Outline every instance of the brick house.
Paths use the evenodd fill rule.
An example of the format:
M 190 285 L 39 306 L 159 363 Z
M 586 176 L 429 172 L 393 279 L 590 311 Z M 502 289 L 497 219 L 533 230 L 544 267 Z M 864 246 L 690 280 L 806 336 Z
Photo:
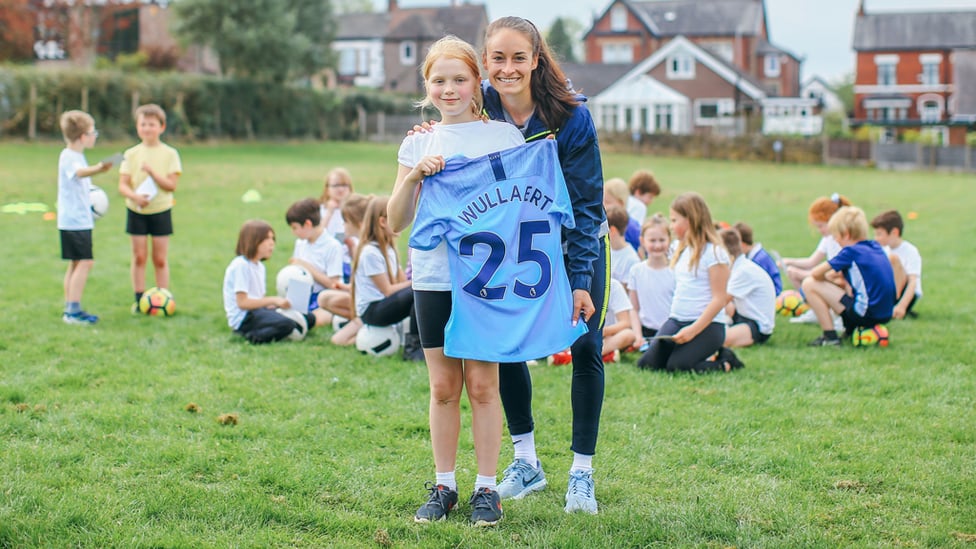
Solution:
M 682 36 L 761 85 L 765 93 L 772 96 L 798 96 L 800 89 L 800 58 L 770 42 L 764 0 L 680 0 L 658 1 L 614 0 L 594 22 L 589 31 L 583 36 L 586 63 L 635 63 L 647 58 L 678 36 Z
M 855 100 L 853 127 L 868 125 L 884 128 L 882 141 L 893 142 L 906 131 L 915 130 L 932 136 L 944 145 L 964 145 L 966 132 L 973 129 L 976 121 L 976 108 L 970 99 L 976 95 L 976 59 L 976 11 L 888 13 L 866 13 L 862 0 L 855 19 L 853 46 L 856 53 Z
M 606 131 L 740 134 L 761 129 L 768 133 L 813 134 L 821 132 L 820 101 L 799 97 L 801 59 L 769 41 L 764 0 L 737 0 L 655 1 L 613 0 L 584 36 L 586 63 L 566 71 L 575 84 L 584 80 L 592 85 L 583 91 L 591 98 L 598 128 Z M 607 72 L 606 66 L 626 67 L 618 80 L 600 80 L 594 75 Z
M 337 33 L 332 45 L 339 58 L 337 80 L 340 85 L 352 85 L 412 93 L 423 93 L 423 84 L 419 71 L 426 50 L 432 43 L 448 34 L 453 34 L 473 45 L 478 52 L 482 46 L 488 19 L 484 5 L 460 4 L 454 1 L 450 6 L 401 8 L 395 0 L 389 0 L 387 13 L 354 13 L 337 16 Z

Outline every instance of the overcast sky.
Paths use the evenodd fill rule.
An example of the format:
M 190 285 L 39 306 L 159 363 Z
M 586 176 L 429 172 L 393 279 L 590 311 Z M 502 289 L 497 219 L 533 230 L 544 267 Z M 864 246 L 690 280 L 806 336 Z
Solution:
M 854 55 L 851 49 L 853 23 L 859 0 L 766 0 L 768 32 L 774 44 L 804 58 L 802 78 L 818 75 L 832 82 L 854 69 Z M 485 3 L 490 20 L 511 14 L 529 19 L 542 29 L 547 29 L 556 17 L 573 17 L 587 28 L 591 25 L 593 16 L 601 14 L 613 0 L 468 0 L 472 3 Z M 976 10 L 976 0 L 866 0 L 867 12 L 965 9 Z M 401 7 L 448 5 L 451 0 L 398 0 Z M 386 10 L 386 0 L 373 0 L 378 9 Z

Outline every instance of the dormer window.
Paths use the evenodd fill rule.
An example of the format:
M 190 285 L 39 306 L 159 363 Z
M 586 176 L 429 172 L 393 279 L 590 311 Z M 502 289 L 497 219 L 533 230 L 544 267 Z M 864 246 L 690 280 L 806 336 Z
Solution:
M 402 65 L 413 65 L 417 63 L 416 56 L 417 43 L 413 41 L 404 41 L 400 43 L 399 51 L 400 55 L 400 61 Z
M 695 75 L 695 60 L 693 56 L 684 52 L 678 52 L 669 57 L 667 61 L 667 79 L 694 79 Z
M 764 74 L 768 77 L 778 77 L 781 73 L 781 68 L 779 56 L 778 54 L 764 55 Z
M 625 31 L 627 28 L 627 8 L 621 4 L 617 4 L 610 10 L 610 26 L 612 31 L 619 32 Z

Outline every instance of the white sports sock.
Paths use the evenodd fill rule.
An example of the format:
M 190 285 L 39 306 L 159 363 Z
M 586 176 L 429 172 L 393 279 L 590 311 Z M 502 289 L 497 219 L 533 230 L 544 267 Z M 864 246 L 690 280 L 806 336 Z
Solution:
M 574 453 L 574 457 L 573 464 L 570 470 L 573 471 L 592 471 L 592 463 L 593 455 L 587 455 L 576 453 Z
M 450 471 L 448 472 L 436 472 L 436 477 L 435 484 L 439 485 L 443 485 L 455 491 L 457 490 L 457 484 L 455 475 L 455 471 Z
M 496 490 L 496 480 L 495 476 L 484 476 L 479 474 L 476 478 L 474 487 L 475 491 L 481 488 L 489 488 L 492 490 Z
M 524 460 L 535 466 L 539 465 L 534 439 L 534 430 L 530 432 L 518 435 L 512 435 L 512 439 L 514 448 L 514 458 Z

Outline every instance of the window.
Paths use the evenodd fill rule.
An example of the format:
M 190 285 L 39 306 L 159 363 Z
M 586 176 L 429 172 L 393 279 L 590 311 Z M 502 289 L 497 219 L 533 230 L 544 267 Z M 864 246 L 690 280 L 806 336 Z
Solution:
M 356 50 L 350 49 L 344 49 L 339 52 L 338 74 L 346 76 L 356 74 Z
M 727 41 L 722 41 L 718 42 L 710 42 L 701 44 L 704 48 L 724 60 L 730 63 L 734 63 L 734 49 L 732 43 Z
M 764 56 L 764 74 L 768 77 L 776 77 L 780 75 L 781 71 L 779 55 L 777 54 L 773 54 Z
M 417 46 L 414 41 L 403 41 L 400 45 L 400 58 L 401 64 L 406 65 L 416 64 L 416 52 Z
M 938 102 L 930 100 L 923 102 L 920 111 L 920 118 L 923 123 L 932 123 L 941 121 L 942 113 Z
M 672 105 L 655 105 L 655 127 L 657 132 L 670 133 L 672 130 Z
M 694 57 L 686 53 L 677 53 L 667 60 L 667 78 L 672 79 L 694 79 L 695 75 L 695 62 Z
M 620 32 L 626 30 L 627 26 L 627 10 L 625 6 L 618 4 L 611 9 L 610 16 L 610 26 L 612 31 Z
M 633 49 L 630 44 L 622 43 L 609 43 L 603 45 L 602 59 L 603 63 L 611 64 L 614 63 L 633 63 Z
M 924 85 L 935 85 L 939 84 L 939 62 L 923 62 L 922 66 L 921 83 Z
M 724 119 L 734 113 L 734 101 L 731 99 L 701 99 L 695 101 L 696 123 L 700 125 L 718 125 L 726 123 Z

